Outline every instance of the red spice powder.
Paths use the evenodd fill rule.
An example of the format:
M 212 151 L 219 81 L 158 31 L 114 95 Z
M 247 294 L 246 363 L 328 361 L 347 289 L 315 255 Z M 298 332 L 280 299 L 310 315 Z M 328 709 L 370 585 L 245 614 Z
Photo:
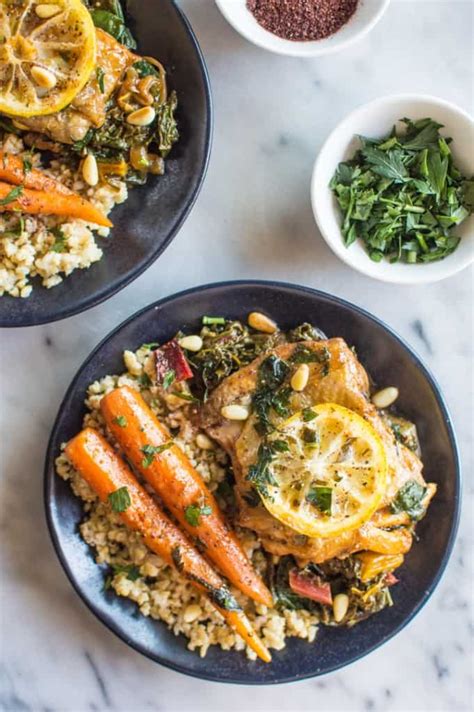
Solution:
M 358 0 L 247 0 L 247 6 L 261 26 L 281 38 L 297 41 L 308 41 L 322 39 L 338 31 L 351 17 L 357 8 Z

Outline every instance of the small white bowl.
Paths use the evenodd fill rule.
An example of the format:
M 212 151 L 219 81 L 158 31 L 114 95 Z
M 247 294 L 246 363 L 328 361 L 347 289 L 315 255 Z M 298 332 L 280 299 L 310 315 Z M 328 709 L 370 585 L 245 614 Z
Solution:
M 363 37 L 378 23 L 388 6 L 391 0 L 360 0 L 355 13 L 343 27 L 335 33 L 327 38 L 315 41 L 293 41 L 283 39 L 263 28 L 248 9 L 246 0 L 216 0 L 216 4 L 229 23 L 245 38 L 256 45 L 272 52 L 285 55 L 299 57 L 312 57 L 326 54 L 342 50 Z
M 418 284 L 434 282 L 453 275 L 471 264 L 474 258 L 474 215 L 468 218 L 452 232 L 461 237 L 460 244 L 454 252 L 443 260 L 424 264 L 390 263 L 384 260 L 378 263 L 371 260 L 361 241 L 357 241 L 348 248 L 344 245 L 340 227 L 341 215 L 334 194 L 328 186 L 340 161 L 350 160 L 360 145 L 357 135 L 379 138 L 388 134 L 399 119 L 406 117 L 414 120 L 429 117 L 443 125 L 442 135 L 453 138 L 451 147 L 456 164 L 467 178 L 474 176 L 474 120 L 465 112 L 449 102 L 434 97 L 405 94 L 383 97 L 362 106 L 354 111 L 337 126 L 326 140 L 315 162 L 311 188 L 311 196 L 314 215 L 321 234 L 334 253 L 347 264 L 361 273 L 382 281 L 400 284 Z

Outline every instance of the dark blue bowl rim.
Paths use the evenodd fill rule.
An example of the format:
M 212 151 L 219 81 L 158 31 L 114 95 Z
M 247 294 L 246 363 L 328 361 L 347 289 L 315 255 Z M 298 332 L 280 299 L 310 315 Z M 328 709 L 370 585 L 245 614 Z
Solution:
M 195 204 L 205 180 L 210 160 L 214 127 L 214 112 L 211 86 L 209 74 L 203 53 L 189 21 L 181 8 L 172 0 L 173 5 L 180 20 L 183 24 L 195 49 L 201 68 L 205 93 L 207 123 L 205 141 L 205 152 L 201 163 L 197 171 L 199 178 L 192 192 L 184 205 L 181 215 L 163 243 L 142 263 L 138 265 L 127 274 L 104 289 L 97 295 L 83 298 L 74 307 L 61 309 L 54 317 L 49 316 L 42 318 L 32 319 L 26 318 L 22 321 L 12 324 L 8 320 L 2 321 L 0 318 L 0 328 L 17 328 L 35 326 L 52 323 L 74 316 L 90 309 L 104 302 L 126 287 L 148 269 L 161 255 L 167 248 L 176 236 L 186 220 Z
M 370 654 L 394 637 L 412 621 L 429 600 L 444 574 L 453 549 L 459 525 L 462 490 L 462 477 L 458 443 L 448 408 L 436 379 L 413 348 L 396 332 L 383 321 L 362 308 L 344 299 L 310 287 L 272 280 L 235 280 L 210 283 L 187 289 L 160 299 L 139 310 L 115 327 L 93 350 L 81 365 L 67 390 L 59 408 L 51 433 L 47 448 L 44 471 L 44 503 L 46 520 L 52 543 L 62 567 L 73 588 L 90 611 L 111 631 L 130 647 L 151 660 L 177 672 L 203 680 L 229 684 L 252 685 L 273 685 L 294 682 L 329 674 L 354 663 Z M 384 329 L 406 349 L 432 388 L 445 422 L 452 450 L 455 467 L 456 490 L 453 521 L 448 541 L 437 572 L 423 598 L 408 616 L 388 634 L 375 644 L 353 656 L 347 661 L 335 664 L 321 672 L 296 675 L 263 682 L 254 679 L 246 681 L 231 678 L 221 679 L 211 671 L 205 674 L 192 672 L 183 666 L 168 661 L 144 648 L 138 643 L 127 638 L 111 618 L 106 619 L 96 613 L 92 604 L 84 598 L 81 588 L 76 582 L 72 570 L 62 552 L 58 536 L 56 532 L 50 507 L 48 487 L 55 456 L 53 449 L 56 432 L 64 405 L 75 388 L 83 371 L 96 356 L 105 344 L 132 321 L 160 306 L 185 296 L 202 293 L 208 290 L 235 287 L 268 287 L 309 294 L 343 307 L 349 308 Z

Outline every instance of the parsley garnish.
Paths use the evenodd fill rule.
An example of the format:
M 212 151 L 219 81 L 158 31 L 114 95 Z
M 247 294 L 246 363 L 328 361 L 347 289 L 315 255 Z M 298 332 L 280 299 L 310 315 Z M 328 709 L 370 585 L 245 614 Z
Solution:
M 110 504 L 113 511 L 119 513 L 126 511 L 131 504 L 131 500 L 128 488 L 125 486 L 116 490 L 108 495 L 108 499 Z
M 173 391 L 172 394 L 173 395 L 183 400 L 191 402 L 196 402 L 196 403 L 200 402 L 199 399 L 192 395 L 187 393 L 177 391 Z
M 30 172 L 32 168 L 32 163 L 29 157 L 25 154 L 23 158 L 23 168 L 24 176 L 26 176 L 28 172 Z
M 303 421 L 305 422 L 309 422 L 313 420 L 317 417 L 317 413 L 311 408 L 305 408 L 302 412 Z
M 67 239 L 60 227 L 54 227 L 49 230 L 53 235 L 55 237 L 55 241 L 51 247 L 50 250 L 57 253 L 61 253 L 66 251 L 67 245 Z
M 163 383 L 162 384 L 164 389 L 167 390 L 172 384 L 176 379 L 176 373 L 174 370 L 170 370 L 168 371 L 167 371 L 163 379 Z
M 121 415 L 116 417 L 115 417 L 112 422 L 118 425 L 120 426 L 118 427 L 124 428 L 128 425 L 127 420 L 125 416 Z
M 331 514 L 332 498 L 332 488 L 325 486 L 316 486 L 311 488 L 306 496 L 307 501 L 308 501 L 315 506 L 322 512 L 326 514 Z
M 113 564 L 112 567 L 114 574 L 126 573 L 127 579 L 132 581 L 136 581 L 140 576 L 140 571 L 138 566 L 132 564 L 124 565 L 117 564 Z
M 100 68 L 99 65 L 96 69 L 96 73 L 97 83 L 102 94 L 106 93 L 105 92 L 105 82 L 104 84 L 105 73 L 101 66 Z
M 159 345 L 159 343 L 155 342 L 149 342 L 151 343 L 146 343 L 142 344 L 140 348 L 144 348 L 150 350 L 156 349 Z
M 150 63 L 145 60 L 139 60 L 133 64 L 133 68 L 138 74 L 140 78 L 151 75 L 157 75 L 157 71 L 155 67 Z
M 411 479 L 406 482 L 398 492 L 394 500 L 391 505 L 392 512 L 397 513 L 404 511 L 408 514 L 411 519 L 416 521 L 423 516 L 425 509 L 422 503 L 427 489 L 414 479 Z
M 185 508 L 184 515 L 186 520 L 190 525 L 194 527 L 199 525 L 201 516 L 207 516 L 212 514 L 212 508 L 208 505 L 201 506 L 192 504 Z
M 253 484 L 254 488 L 261 494 L 266 497 L 269 497 L 268 488 L 268 484 L 275 486 L 277 483 L 272 474 L 269 468 L 273 458 L 274 451 L 271 445 L 262 443 L 259 447 L 258 452 L 258 458 L 256 463 L 249 468 L 246 479 Z
M 0 206 L 4 206 L 9 204 L 15 201 L 18 197 L 22 195 L 24 189 L 24 185 L 18 185 L 13 188 L 3 199 L 0 199 Z
M 142 462 L 142 466 L 147 469 L 153 462 L 156 454 L 160 454 L 171 447 L 173 445 L 172 440 L 160 446 L 153 446 L 149 444 L 144 445 L 141 449 L 141 451 L 145 456 Z
M 149 376 L 144 371 L 138 378 L 140 385 L 146 388 L 151 386 L 151 380 Z

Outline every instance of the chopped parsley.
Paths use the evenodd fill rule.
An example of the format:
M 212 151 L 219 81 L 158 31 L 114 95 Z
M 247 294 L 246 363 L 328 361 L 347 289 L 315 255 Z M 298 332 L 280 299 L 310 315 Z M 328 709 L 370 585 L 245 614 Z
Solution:
M 115 417 L 112 422 L 118 425 L 119 427 L 124 428 L 128 425 L 127 420 L 125 416 L 121 415 L 116 417 Z
M 12 189 L 4 198 L 0 199 L 0 206 L 4 206 L 9 204 L 13 202 L 22 195 L 24 189 L 24 185 L 19 185 L 12 188 Z
M 32 171 L 32 162 L 26 153 L 23 158 L 23 168 L 24 176 L 26 176 L 28 172 Z
M 278 485 L 272 474 L 269 467 L 273 459 L 274 451 L 271 445 L 262 443 L 259 447 L 258 452 L 258 458 L 256 463 L 250 467 L 246 477 L 247 481 L 251 482 L 256 491 L 265 497 L 269 497 L 268 485 Z
M 186 401 L 191 402 L 200 402 L 198 398 L 197 398 L 191 394 L 186 393 L 177 391 L 173 391 L 172 394 L 173 395 Z
M 54 252 L 58 253 L 62 253 L 66 251 L 67 245 L 67 239 L 64 233 L 60 227 L 57 226 L 50 229 L 50 231 L 56 239 L 50 249 Z
M 311 408 L 305 408 L 302 412 L 303 421 L 305 422 L 309 422 L 313 420 L 317 417 L 317 413 Z
M 171 369 L 171 370 L 167 371 L 163 379 L 163 383 L 162 383 L 164 390 L 167 390 L 172 384 L 176 379 L 176 373 L 175 371 Z
M 106 93 L 105 92 L 105 83 L 104 81 L 105 77 L 105 73 L 101 66 L 100 68 L 99 65 L 96 69 L 96 73 L 97 83 L 102 94 Z
M 186 520 L 191 526 L 195 527 L 199 525 L 201 516 L 207 516 L 212 514 L 212 508 L 208 505 L 201 506 L 194 504 L 185 508 L 184 515 Z
M 141 449 L 141 452 L 146 456 L 142 461 L 142 467 L 147 468 L 153 463 L 156 454 L 160 454 L 172 446 L 172 441 L 168 441 L 168 442 L 160 446 L 153 446 L 149 444 L 144 445 Z
M 323 513 L 331 515 L 332 501 L 332 488 L 325 486 L 316 486 L 311 488 L 306 496 L 307 501 L 319 509 Z
M 283 440 L 273 440 L 271 444 L 273 449 L 278 452 L 289 452 L 290 448 L 287 442 Z
M 152 383 L 150 378 L 147 373 L 143 373 L 139 376 L 138 380 L 141 386 L 145 387 L 146 388 L 150 387 Z
M 142 344 L 140 348 L 145 349 L 152 350 L 158 347 L 159 345 L 159 343 L 155 342 L 149 342 L 151 343 L 146 343 Z
M 125 486 L 116 490 L 108 495 L 108 500 L 110 504 L 113 511 L 119 513 L 126 511 L 131 504 L 131 500 L 128 488 Z
M 258 386 L 252 398 L 252 404 L 258 420 L 257 428 L 260 434 L 266 434 L 272 431 L 273 427 L 269 418 L 271 409 L 275 410 L 278 415 L 285 418 L 289 412 L 289 401 L 292 391 L 290 387 L 283 385 L 285 380 L 290 372 L 290 367 L 285 361 L 274 355 L 266 358 L 260 366 L 258 376 Z
M 406 482 L 398 492 L 394 500 L 391 505 L 391 509 L 393 513 L 406 512 L 412 520 L 416 521 L 422 517 L 425 511 L 423 504 L 423 500 L 426 493 L 426 487 L 423 487 L 420 483 L 413 479 Z

